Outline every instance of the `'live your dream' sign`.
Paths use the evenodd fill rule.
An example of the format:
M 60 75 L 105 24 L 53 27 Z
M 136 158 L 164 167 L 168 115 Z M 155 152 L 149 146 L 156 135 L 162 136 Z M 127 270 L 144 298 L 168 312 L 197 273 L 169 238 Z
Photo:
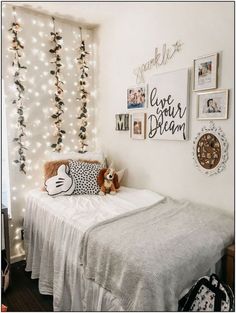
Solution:
M 148 113 L 147 134 L 149 139 L 174 140 L 188 140 L 188 74 L 188 68 L 175 71 L 156 75 L 152 77 L 148 87 L 149 87 L 149 103 L 147 113 Z

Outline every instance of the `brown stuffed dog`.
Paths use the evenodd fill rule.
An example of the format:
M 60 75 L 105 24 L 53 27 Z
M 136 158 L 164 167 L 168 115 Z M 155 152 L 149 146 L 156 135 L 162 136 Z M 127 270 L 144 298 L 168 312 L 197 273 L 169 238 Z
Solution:
M 115 194 L 119 188 L 120 186 L 118 180 L 118 175 L 116 174 L 114 169 L 110 168 L 104 168 L 100 170 L 100 171 L 97 178 L 98 184 L 100 186 L 100 190 L 99 195 L 105 195 L 106 193 Z

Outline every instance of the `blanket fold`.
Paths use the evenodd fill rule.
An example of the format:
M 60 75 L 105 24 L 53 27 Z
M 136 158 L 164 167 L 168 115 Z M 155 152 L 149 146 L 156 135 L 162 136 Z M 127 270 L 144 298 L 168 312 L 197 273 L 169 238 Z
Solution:
M 179 297 L 182 291 L 201 276 L 205 275 L 208 270 L 222 257 L 225 247 L 233 242 L 234 227 L 233 218 L 216 209 L 184 201 L 177 201 L 170 198 L 166 198 L 159 203 L 149 207 L 130 212 L 98 224 L 90 228 L 84 235 L 82 240 L 80 258 L 85 277 L 92 280 L 109 291 L 118 298 L 125 311 L 150 311 L 177 310 Z

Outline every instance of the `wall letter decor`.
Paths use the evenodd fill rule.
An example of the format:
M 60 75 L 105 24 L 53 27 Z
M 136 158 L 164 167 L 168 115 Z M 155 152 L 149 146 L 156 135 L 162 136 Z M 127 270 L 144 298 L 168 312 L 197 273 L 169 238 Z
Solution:
M 116 130 L 119 131 L 125 131 L 129 130 L 129 114 L 116 114 Z
M 183 45 L 180 41 L 176 41 L 175 43 L 168 47 L 167 48 L 167 44 L 163 44 L 162 49 L 156 48 L 154 57 L 134 70 L 134 73 L 136 77 L 136 82 L 137 84 L 144 83 L 144 72 L 148 71 L 149 70 L 153 67 L 155 66 L 157 68 L 158 66 L 165 65 L 167 62 L 169 60 L 178 52 L 181 50 L 181 46 Z
M 149 139 L 176 140 L 186 140 L 188 136 L 188 122 L 187 118 L 188 112 L 188 91 L 189 87 L 188 80 L 188 68 L 175 71 L 156 75 L 151 78 L 149 86 L 149 92 L 148 119 L 147 134 Z

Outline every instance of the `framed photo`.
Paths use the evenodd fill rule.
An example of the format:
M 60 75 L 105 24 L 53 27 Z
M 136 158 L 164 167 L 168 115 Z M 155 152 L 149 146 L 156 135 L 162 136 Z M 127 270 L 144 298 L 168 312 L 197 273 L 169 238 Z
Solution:
M 134 139 L 145 139 L 146 137 L 146 113 L 134 113 L 132 114 L 131 123 L 131 138 Z
M 129 130 L 129 114 L 116 114 L 116 130 L 119 131 L 125 131 Z
M 210 92 L 202 93 L 198 94 L 198 100 L 197 104 L 198 106 L 197 113 L 197 117 L 200 121 L 205 119 L 209 120 L 216 119 L 227 119 L 228 117 L 228 91 L 227 89 L 225 90 L 218 90 Z
M 139 86 L 133 87 L 127 89 L 127 109 L 141 109 L 145 108 L 146 104 L 147 93 L 147 89 L 144 84 Z
M 205 90 L 209 89 L 213 89 L 217 88 L 217 81 L 218 59 L 218 53 L 216 53 L 209 55 L 200 57 L 194 60 L 194 71 L 193 90 L 196 91 Z

